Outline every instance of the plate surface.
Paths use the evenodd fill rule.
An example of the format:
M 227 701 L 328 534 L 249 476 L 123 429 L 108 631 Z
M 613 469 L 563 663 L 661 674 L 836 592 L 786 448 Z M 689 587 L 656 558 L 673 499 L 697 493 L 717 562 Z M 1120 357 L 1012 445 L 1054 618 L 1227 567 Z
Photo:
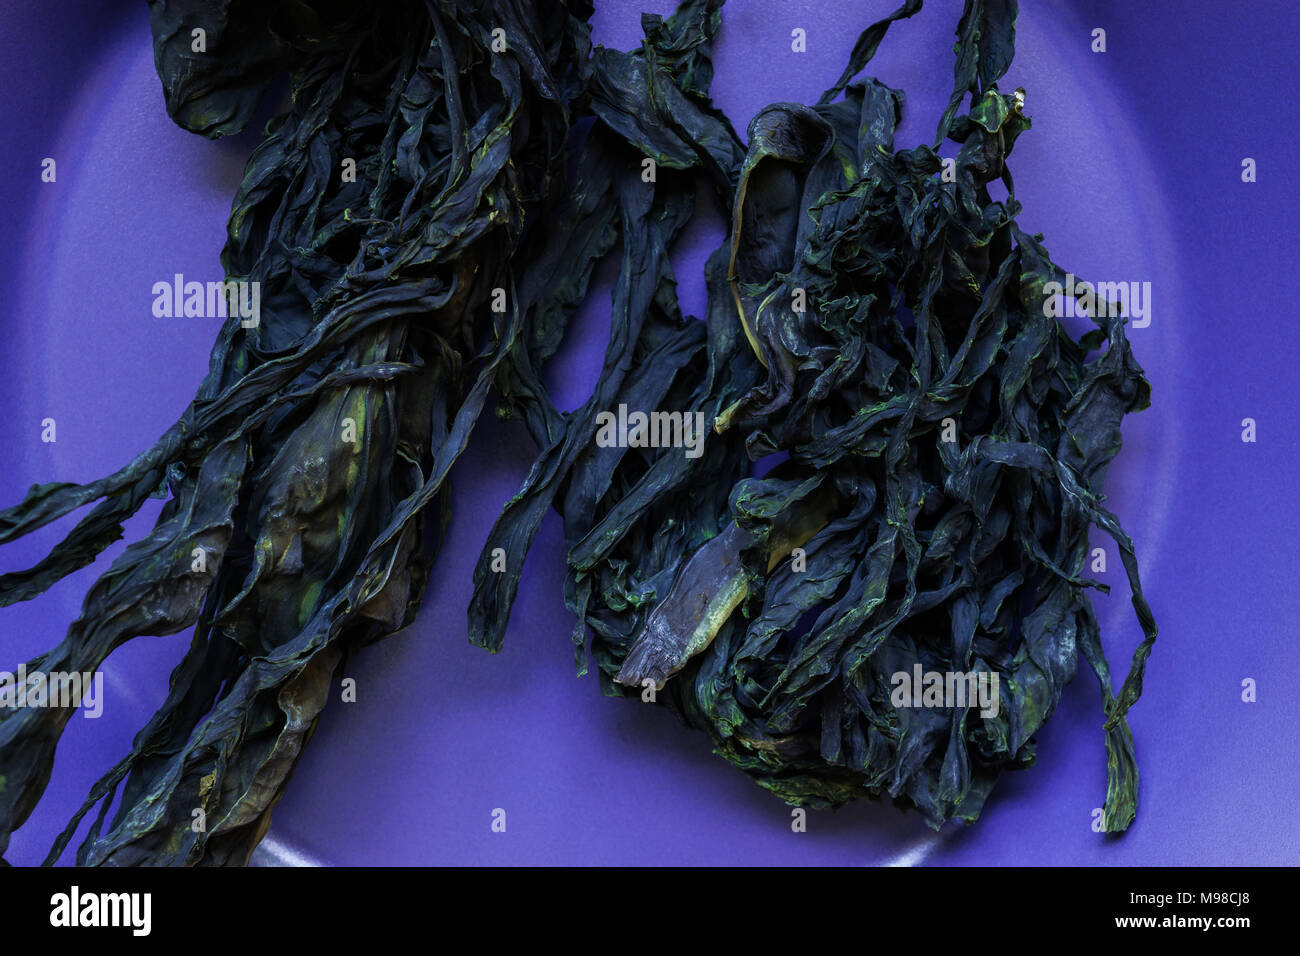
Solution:
M 594 676 L 575 679 L 561 590 L 564 551 L 556 516 L 547 518 L 529 561 L 503 653 L 495 658 L 467 643 L 464 623 L 473 563 L 490 522 L 524 477 L 533 452 L 523 431 L 487 416 L 453 476 L 454 516 L 417 626 L 356 657 L 357 702 L 329 704 L 254 862 L 360 864 L 743 864 L 1086 863 L 1090 864 L 1300 863 L 1300 761 L 1293 691 L 1300 669 L 1297 539 L 1300 522 L 1290 475 L 1298 461 L 1293 368 L 1300 351 L 1288 285 L 1300 263 L 1290 145 L 1300 93 L 1290 45 L 1300 21 L 1289 2 L 1257 2 L 1226 12 L 1217 2 L 1022 4 L 1017 57 L 1004 86 L 1025 86 L 1033 125 L 1011 157 L 1025 228 L 1043 233 L 1055 260 L 1084 279 L 1152 282 L 1152 322 L 1129 335 L 1153 385 L 1153 408 L 1125 421 L 1125 446 L 1107 480 L 1107 498 L 1136 542 L 1146 590 L 1161 630 L 1132 720 L 1142 778 L 1138 819 L 1126 836 L 1110 841 L 1090 829 L 1106 787 L 1099 690 L 1085 669 L 1040 737 L 1038 766 L 1002 778 L 978 824 L 931 833 L 917 816 L 868 802 L 809 817 L 807 833 L 791 833 L 789 809 L 710 754 L 707 740 L 659 709 L 601 698 Z M 0 197 L 12 223 L 0 242 L 6 306 L 0 339 L 1 504 L 14 504 L 33 482 L 92 480 L 126 463 L 176 420 L 205 372 L 216 321 L 152 317 L 150 286 L 175 274 L 215 280 L 230 202 L 256 133 L 212 143 L 178 130 L 164 115 L 143 6 L 23 0 L 0 34 L 7 169 Z M 743 133 L 751 115 L 773 100 L 813 101 L 837 76 L 860 29 L 897 6 L 895 0 L 733 0 L 724 7 L 713 95 Z M 109 658 L 104 716 L 71 720 L 44 801 L 10 843 L 9 861 L 32 865 L 158 705 L 188 637 L 137 638 Z M 930 140 L 949 87 L 959 0 L 932 0 L 918 17 L 895 25 L 867 72 L 908 94 L 899 147 Z M 57 642 L 89 585 L 121 550 L 120 542 L 90 568 L 0 615 L 0 668 L 11 668 Z M 579 405 L 600 370 L 611 276 L 607 270 L 574 325 L 575 341 L 549 372 L 561 402 Z M 1140 636 L 1115 548 L 1108 548 L 1111 597 L 1095 596 L 1111 667 L 1122 674 Z M 674 258 L 686 311 L 703 314 L 702 262 L 722 235 L 717 217 L 694 228 Z M 663 0 L 597 2 L 596 40 L 625 50 L 640 41 L 639 10 L 671 11 Z M 0 572 L 30 566 L 73 526 L 73 517 L 0 550 Z M 153 500 L 127 527 L 128 541 L 148 533 L 161 504 Z M 1244 157 L 1257 160 L 1259 182 L 1240 181 Z M 1258 442 L 1240 440 L 1244 417 L 1257 420 Z M 43 158 L 56 159 L 57 181 L 41 183 Z M 1091 52 L 1093 29 L 1107 30 L 1107 52 Z M 793 29 L 806 30 L 807 53 L 791 51 Z M 55 418 L 57 442 L 41 442 L 44 418 Z M 507 810 L 506 833 L 489 828 L 495 808 Z M 1242 702 L 1244 679 L 1257 681 L 1257 702 Z

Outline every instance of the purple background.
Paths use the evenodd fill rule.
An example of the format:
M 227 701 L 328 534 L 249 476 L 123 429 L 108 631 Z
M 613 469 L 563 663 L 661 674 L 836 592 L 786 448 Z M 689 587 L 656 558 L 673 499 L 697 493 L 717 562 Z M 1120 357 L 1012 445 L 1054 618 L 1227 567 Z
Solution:
M 548 517 L 531 556 L 503 653 L 495 658 L 466 642 L 464 620 L 474 558 L 493 517 L 519 486 L 534 452 L 522 430 L 487 417 L 453 476 L 456 503 L 449 538 L 417 626 L 354 661 L 359 701 L 330 704 L 254 861 L 357 864 L 490 863 L 878 864 L 882 863 L 1293 864 L 1300 861 L 1297 553 L 1295 367 L 1299 354 L 1291 285 L 1300 271 L 1293 151 L 1300 91 L 1293 50 L 1300 17 L 1292 0 L 1235 4 L 1162 0 L 1140 5 L 1119 2 L 1024 4 L 1008 88 L 1025 85 L 1034 128 L 1019 141 L 1012 162 L 1026 228 L 1043 232 L 1056 261 L 1085 279 L 1152 281 L 1153 322 L 1130 336 L 1153 384 L 1154 408 L 1131 418 L 1106 493 L 1137 543 L 1145 587 L 1160 626 L 1143 697 L 1131 715 L 1142 779 L 1138 820 L 1124 838 L 1109 841 L 1090 829 L 1106 785 L 1098 687 L 1085 668 L 1040 737 L 1038 766 L 1001 779 L 979 824 L 931 833 L 915 815 L 867 802 L 809 817 L 807 834 L 791 833 L 789 808 L 710 754 L 708 741 L 659 708 L 601 698 L 594 676 L 575 679 L 562 598 L 563 547 L 556 516 Z M 212 144 L 167 121 L 153 68 L 144 3 L 8 1 L 0 42 L 5 173 L 0 179 L 0 206 L 11 224 L 0 239 L 5 311 L 0 323 L 0 504 L 15 504 L 32 482 L 94 480 L 153 442 L 181 413 L 206 369 L 215 321 L 152 318 L 150 285 L 175 273 L 217 279 L 226 215 L 255 133 Z M 731 0 L 716 55 L 715 97 L 743 133 L 752 114 L 771 100 L 811 101 L 838 76 L 859 29 L 895 7 L 897 0 Z M 103 719 L 72 718 L 44 801 L 10 844 L 10 862 L 36 864 L 94 781 L 120 757 L 158 704 L 188 637 L 138 638 L 109 659 Z M 951 47 L 960 1 L 931 0 L 921 14 L 894 27 L 869 71 L 909 95 L 899 147 L 930 140 L 951 81 Z M 0 611 L 0 669 L 10 669 L 59 640 L 87 588 L 123 545 L 39 599 Z M 563 404 L 579 405 L 600 369 L 610 270 L 574 324 L 575 342 L 549 374 Z M 1095 597 L 1112 668 L 1122 675 L 1139 634 L 1115 548 L 1101 534 L 1114 593 Z M 721 222 L 705 220 L 675 257 L 685 309 L 703 314 L 702 260 L 721 235 Z M 604 0 L 595 19 L 597 41 L 629 49 L 639 38 L 639 9 L 670 12 L 670 2 Z M 74 515 L 0 551 L 0 572 L 29 566 L 74 525 Z M 126 530 L 129 541 L 147 533 L 161 503 L 152 500 Z M 1241 443 L 1241 419 L 1257 419 L 1259 443 Z M 1089 51 L 1092 28 L 1106 28 L 1108 53 Z M 40 182 L 40 161 L 57 159 L 57 183 Z M 56 418 L 58 442 L 42 444 L 40 421 Z M 1244 677 L 1258 681 L 1258 703 L 1240 702 Z M 1241 183 L 1241 162 L 1255 158 L 1260 182 Z M 806 29 L 808 53 L 790 52 L 793 28 Z M 496 807 L 508 811 L 507 833 L 489 831 Z

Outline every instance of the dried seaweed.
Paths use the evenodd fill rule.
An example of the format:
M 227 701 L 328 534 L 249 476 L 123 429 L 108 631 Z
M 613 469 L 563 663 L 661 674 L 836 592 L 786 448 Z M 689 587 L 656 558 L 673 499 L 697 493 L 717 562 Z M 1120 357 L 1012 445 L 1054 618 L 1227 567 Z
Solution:
M 42 484 L 0 516 L 0 544 L 93 503 L 91 511 L 38 566 L 0 577 L 0 605 L 31 598 L 101 554 L 150 494 L 168 499 L 155 528 L 95 583 L 67 637 L 28 670 L 91 672 L 124 640 L 195 629 L 165 703 L 59 837 L 46 862 L 57 859 L 91 809 L 100 808 L 77 857 L 81 864 L 225 865 L 249 859 L 347 656 L 415 619 L 448 507 L 447 476 L 495 387 L 501 416 L 520 418 L 541 450 L 521 490 L 504 508 L 475 567 L 470 639 L 499 650 L 525 557 L 549 508 L 563 515 L 576 660 L 594 659 L 607 694 L 653 697 L 711 736 L 720 755 L 791 804 L 821 807 L 888 795 L 936 825 L 977 818 L 999 772 L 1033 763 L 1035 739 L 1083 657 L 1100 681 L 1109 772 L 1104 827 L 1124 831 L 1136 814 L 1137 773 L 1127 716 L 1157 629 L 1139 583 L 1134 547 L 1099 494 L 1126 413 L 1147 407 L 1150 391 L 1115 313 L 1077 340 L 1044 305 L 1061 272 L 1037 236 L 1022 233 L 1007 155 L 1028 127 L 1023 93 L 998 90 L 1014 52 L 1015 0 L 967 0 L 957 33 L 953 91 L 932 146 L 894 147 L 903 94 L 860 74 L 893 24 L 921 11 L 913 0 L 862 32 L 844 73 L 814 106 L 777 102 L 753 117 L 745 143 L 708 97 L 722 0 L 686 0 L 672 17 L 643 16 L 645 43 L 629 52 L 590 47 L 585 0 L 485 5 L 449 0 L 379 4 L 152 0 L 155 55 L 170 115 L 207 137 L 234 133 L 250 121 L 267 86 L 287 70 L 293 100 L 251 158 L 234 204 L 223 261 L 229 279 L 260 283 L 263 319 L 254 329 L 227 319 L 195 401 L 160 441 L 114 475 L 88 485 Z M 69 708 L 0 711 L 0 853 L 42 795 Z M 603 373 L 585 404 L 561 412 L 542 377 L 605 258 L 618 260 Z M 1093 526 L 1117 542 L 1144 637 L 1115 693 L 1087 590 L 1106 586 L 1083 575 Z M 730 225 L 707 265 L 708 309 L 702 320 L 681 313 L 670 254 L 701 203 L 716 203 Z M 599 417 L 617 407 L 704 416 L 713 426 L 696 457 L 654 442 L 597 443 Z M 898 706 L 893 678 L 917 670 L 999 676 L 1007 691 L 993 716 L 962 706 Z
M 92 501 L 100 503 L 36 568 L 0 577 L 0 602 L 28 599 L 87 563 L 122 534 L 121 524 L 155 491 L 168 498 L 152 534 L 127 548 L 87 594 L 82 615 L 59 646 L 28 664 L 28 671 L 92 672 L 124 640 L 195 628 L 190 648 L 172 675 L 167 701 L 136 737 L 133 750 L 99 781 L 48 857 L 56 860 L 86 812 L 101 807 L 77 858 L 82 865 L 243 863 L 269 826 L 270 812 L 320 715 L 331 682 L 352 650 L 404 628 L 415 616 L 436 549 L 437 527 L 424 532 L 429 509 L 446 521 L 448 471 L 465 445 L 520 329 L 518 310 L 492 307 L 513 292 L 512 258 L 530 219 L 544 213 L 561 180 L 574 103 L 589 82 L 589 6 L 583 3 L 428 3 L 217 3 L 200 0 L 156 0 L 151 4 L 158 65 L 170 114 L 184 127 L 214 137 L 247 124 L 271 75 L 287 67 L 292 99 L 249 162 L 232 211 L 223 261 L 228 279 L 260 283 L 261 317 L 254 329 L 229 318 L 214 348 L 210 371 L 183 417 L 152 447 L 114 475 L 88 485 L 36 485 L 21 504 L 0 514 L 0 541 L 12 540 Z M 69 707 L 0 710 L 0 852 L 44 792 Z M 193 29 L 206 30 L 204 53 L 191 50 Z M 105 817 L 120 787 L 119 807 L 104 831 Z
M 600 106 L 588 153 L 599 168 L 614 134 L 661 165 L 694 165 L 736 186 L 723 200 L 732 228 L 708 264 L 709 309 L 703 324 L 679 316 L 667 253 L 690 182 L 673 175 L 631 191 L 622 179 L 593 180 L 577 202 L 617 209 L 591 228 L 622 240 L 606 364 L 590 400 L 561 416 L 535 386 L 520 388 L 543 454 L 489 539 L 518 565 L 547 504 L 561 510 L 568 546 L 566 595 L 610 695 L 653 697 L 711 736 L 717 753 L 791 804 L 821 807 L 887 794 L 937 827 L 950 818 L 975 821 L 1000 771 L 1033 764 L 1036 733 L 1052 714 L 1082 655 L 1100 681 L 1109 772 L 1104 828 L 1124 831 L 1136 812 L 1137 772 L 1126 712 L 1137 698 L 1156 627 L 1140 585 L 1133 546 L 1097 490 L 1120 444 L 1120 418 L 1149 404 L 1149 388 L 1125 338 L 1122 316 L 1099 311 L 1092 330 L 1077 341 L 1045 304 L 1064 273 L 1014 221 L 1021 209 L 1005 159 L 1028 126 L 1023 93 L 997 89 L 1013 57 L 1015 0 L 967 0 L 957 33 L 953 92 L 932 146 L 894 148 L 904 96 L 871 78 L 852 83 L 894 23 L 921 10 L 911 1 L 862 33 L 846 72 L 815 106 L 776 103 L 753 117 L 743 158 L 718 172 L 714 130 L 683 120 L 659 138 L 626 118 L 652 115 L 651 106 Z M 1144 637 L 1121 689 L 1115 694 L 1087 589 L 1108 587 L 1083 575 L 1094 525 L 1117 542 Z M 698 459 L 642 441 L 596 448 L 595 416 L 624 403 L 629 408 L 707 414 L 717 427 Z M 998 711 L 898 702 L 896 676 L 918 673 L 999 676 Z M 703 87 L 657 65 L 663 54 L 651 32 L 622 72 L 648 86 L 626 94 L 640 103 L 694 102 L 707 114 Z M 471 613 L 472 639 L 497 648 L 516 583 L 491 574 L 484 551 Z M 547 332 L 543 309 L 525 316 L 524 344 Z M 566 219 L 554 241 L 583 243 Z M 782 463 L 755 477 L 751 465 L 770 456 Z M 938 149 L 955 143 L 955 161 L 946 169 Z M 988 186 L 1001 180 L 1008 198 L 993 200 Z M 705 38 L 714 23 L 697 16 L 695 31 Z

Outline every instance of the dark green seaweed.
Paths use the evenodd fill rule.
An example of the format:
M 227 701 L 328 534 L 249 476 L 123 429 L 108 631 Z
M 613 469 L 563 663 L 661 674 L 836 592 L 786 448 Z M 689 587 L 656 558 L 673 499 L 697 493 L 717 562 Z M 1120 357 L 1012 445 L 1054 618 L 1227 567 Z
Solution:
M 172 675 L 168 697 L 127 754 L 96 786 L 48 856 L 56 860 L 86 812 L 101 807 L 76 860 L 85 865 L 244 863 L 269 826 L 270 814 L 349 653 L 413 621 L 436 549 L 439 528 L 424 529 L 430 508 L 440 527 L 447 517 L 447 473 L 463 449 L 521 329 L 518 310 L 493 311 L 496 288 L 514 297 L 512 260 L 531 217 L 542 214 L 560 187 L 573 110 L 590 74 L 589 6 L 582 1 L 496 4 L 397 2 L 379 4 L 155 0 L 151 5 L 156 57 L 170 115 L 185 128 L 213 137 L 247 124 L 271 75 L 287 67 L 292 101 L 251 157 L 235 200 L 222 259 L 228 277 L 261 283 L 261 321 L 255 329 L 228 319 L 213 351 L 210 371 L 183 417 L 156 444 L 114 475 L 89 485 L 37 485 L 20 505 L 0 514 L 0 542 L 14 539 L 87 503 L 101 502 L 37 568 L 0 577 L 2 603 L 28 599 L 91 560 L 122 534 L 121 523 L 156 491 L 169 499 L 151 535 L 127 548 L 90 590 L 81 616 L 58 647 L 28 664 L 28 670 L 93 672 L 113 649 L 135 636 L 195 629 L 189 650 Z M 0 852 L 44 791 L 69 708 L 0 710 Z M 206 28 L 206 53 L 191 51 L 193 28 Z M 196 547 L 206 549 L 206 569 L 193 570 Z M 120 805 L 105 829 L 106 813 L 120 789 Z M 343 174 L 344 159 L 355 160 L 355 178 Z
M 1133 545 L 1097 491 L 1120 444 L 1120 418 L 1149 404 L 1149 389 L 1116 315 L 1102 315 L 1079 341 L 1044 309 L 1044 284 L 1065 278 L 1037 237 L 1023 233 L 1007 156 L 1030 123 L 1022 110 L 1024 92 L 996 88 L 1011 62 L 1017 11 L 1015 0 L 968 0 L 958 27 L 953 92 L 933 146 L 894 147 L 904 97 L 874 79 L 849 82 L 868 62 L 891 24 L 921 10 L 913 1 L 863 31 L 844 76 L 812 107 L 778 102 L 754 116 L 744 157 L 718 175 L 715 131 L 681 110 L 671 135 L 631 122 L 663 102 L 708 104 L 686 75 L 663 69 L 652 30 L 642 51 L 620 60 L 622 73 L 650 86 L 596 93 L 645 105 L 594 105 L 607 130 L 659 164 L 699 169 L 736 186 L 722 201 L 733 228 L 708 265 L 709 310 L 704 323 L 679 319 L 665 248 L 691 182 L 666 174 L 644 188 L 593 175 L 575 203 L 611 210 L 588 233 L 622 239 L 607 362 L 589 402 L 573 413 L 559 414 L 535 385 L 506 384 L 522 393 L 542 455 L 493 531 L 478 568 L 470 635 L 491 650 L 499 647 L 517 580 L 488 573 L 488 552 L 503 546 L 517 568 L 547 505 L 560 509 L 568 545 L 566 595 L 609 695 L 637 697 L 649 687 L 690 726 L 709 732 L 717 753 L 791 804 L 824 807 L 887 794 L 937 827 L 950 818 L 975 821 L 1000 771 L 1033 764 L 1036 733 L 1052 714 L 1082 655 L 1100 682 L 1109 775 L 1103 826 L 1111 832 L 1126 830 L 1136 812 L 1137 772 L 1126 713 L 1137 697 L 1156 627 L 1140 585 Z M 1083 575 L 1093 525 L 1114 537 L 1144 638 L 1116 695 L 1087 590 L 1108 587 Z M 632 408 L 706 413 L 717 426 L 698 459 L 675 448 L 597 448 L 594 416 L 622 403 Z M 998 675 L 1004 690 L 996 717 L 963 707 L 894 706 L 891 676 L 921 670 Z M 603 170 L 611 138 L 598 123 L 585 162 Z M 550 317 L 543 309 L 526 315 L 522 343 L 547 337 Z M 568 219 L 557 225 L 551 241 L 588 247 Z M 945 178 L 938 148 L 956 144 L 954 174 Z M 754 478 L 750 463 L 778 453 L 784 462 Z M 1006 185 L 1005 201 L 989 195 L 995 179 Z M 714 24 L 701 15 L 695 29 L 705 38 Z M 677 19 L 702 12 L 688 3 Z
M 0 576 L 0 605 L 30 599 L 101 554 L 149 495 L 167 498 L 153 533 L 128 547 L 92 588 L 62 644 L 27 664 L 29 670 L 93 671 L 123 641 L 194 628 L 164 704 L 58 838 L 46 862 L 57 859 L 88 811 L 100 807 L 76 858 L 80 864 L 221 865 L 248 861 L 348 655 L 414 621 L 449 505 L 447 477 L 494 388 L 500 416 L 522 420 L 540 453 L 489 535 L 474 573 L 470 639 L 499 650 L 525 557 L 549 508 L 562 514 L 577 664 L 594 659 L 606 694 L 655 698 L 711 737 L 719 754 L 790 804 L 820 807 L 887 795 L 937 827 L 950 818 L 975 821 L 1000 771 L 1033 764 L 1035 739 L 1083 657 L 1100 682 L 1109 773 L 1104 828 L 1122 832 L 1136 814 L 1137 772 L 1127 719 L 1157 630 L 1140 585 L 1133 545 L 1099 494 L 1126 413 L 1147 407 L 1150 390 L 1115 314 L 1078 339 L 1044 309 L 1046 283 L 1064 278 L 1037 236 L 1022 233 L 1007 155 L 1028 126 L 1023 93 L 998 90 L 1014 52 L 1016 0 L 967 0 L 957 31 L 953 91 L 932 146 L 894 147 L 903 94 L 860 74 L 893 24 L 921 11 L 912 0 L 861 33 L 845 72 L 814 106 L 777 102 L 752 118 L 745 143 L 708 97 L 722 0 L 686 0 L 672 17 L 643 16 L 645 43 L 630 53 L 590 46 L 586 0 L 497 3 L 150 0 L 156 59 L 169 114 L 186 129 L 216 137 L 245 127 L 270 83 L 287 72 L 293 101 L 251 157 L 233 207 L 222 263 L 229 278 L 261 282 L 263 319 L 256 329 L 227 320 L 194 403 L 160 441 L 115 474 L 87 485 L 41 484 L 0 517 L 0 544 L 92 503 L 93 509 L 37 567 Z M 42 796 L 70 709 L 0 710 L 0 853 Z M 605 364 L 589 399 L 573 412 L 557 409 L 542 380 L 602 259 L 618 259 Z M 1117 542 L 1144 637 L 1116 694 L 1087 590 L 1106 586 L 1082 575 L 1094 525 Z M 600 414 L 620 406 L 705 415 L 712 427 L 697 458 L 672 447 L 603 447 L 594 440 Z M 1006 690 L 996 717 L 967 708 L 894 706 L 890 675 L 922 670 L 998 674 Z M 681 313 L 670 253 L 703 202 L 723 210 L 728 233 L 707 263 L 708 309 L 702 320 Z M 191 50 L 192 28 L 207 30 L 207 52 Z M 339 176 L 344 159 L 356 160 L 355 182 Z M 949 176 L 937 150 L 957 153 Z

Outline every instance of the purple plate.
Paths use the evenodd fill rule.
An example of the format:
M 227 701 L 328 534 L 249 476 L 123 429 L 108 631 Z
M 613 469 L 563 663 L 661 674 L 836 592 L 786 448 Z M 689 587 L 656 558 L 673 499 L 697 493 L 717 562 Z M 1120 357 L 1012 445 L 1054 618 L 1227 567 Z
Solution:
M 1144 585 L 1160 626 L 1143 696 L 1130 715 L 1142 774 L 1138 820 L 1123 838 L 1109 840 L 1091 829 L 1106 786 L 1099 688 L 1084 668 L 1039 738 L 1038 766 L 1002 777 L 979 823 L 931 832 L 918 816 L 868 802 L 809 816 L 807 833 L 792 833 L 789 808 L 710 754 L 709 741 L 660 709 L 601 697 L 594 676 L 575 678 L 561 589 L 564 550 L 557 517 L 547 518 L 529 561 L 503 653 L 493 657 L 467 643 L 465 621 L 473 563 L 492 520 L 523 479 L 534 452 L 522 429 L 486 416 L 453 476 L 455 513 L 417 625 L 355 658 L 356 703 L 330 702 L 253 862 L 305 864 L 1293 864 L 1300 861 L 1300 718 L 1286 691 L 1299 676 L 1297 570 L 1295 366 L 1300 350 L 1288 284 L 1300 271 L 1291 149 L 1300 95 L 1292 48 L 1300 17 L 1289 0 L 1238 5 L 1168 0 L 1139 5 L 1108 2 L 1022 4 L 1017 57 L 1003 87 L 1025 86 L 1033 125 L 1011 157 L 1025 229 L 1043 232 L 1055 260 L 1085 280 L 1151 282 L 1150 323 L 1129 333 L 1153 386 L 1153 408 L 1130 418 L 1105 491 L 1137 545 Z M 143 5 L 13 0 L 0 36 L 6 168 L 0 201 L 12 224 L 0 241 L 4 285 L 0 505 L 15 504 L 33 482 L 91 480 L 118 468 L 155 440 L 183 411 L 205 371 L 219 320 L 154 318 L 151 286 L 176 274 L 215 280 L 231 200 L 256 132 L 212 144 L 178 129 L 165 117 Z M 775 100 L 813 101 L 838 76 L 859 30 L 897 6 L 897 0 L 733 0 L 724 8 L 713 95 L 742 132 L 756 110 Z M 131 739 L 165 697 L 168 675 L 189 642 L 185 634 L 131 641 L 107 661 L 103 717 L 71 719 L 44 800 L 11 841 L 8 860 L 37 864 L 96 779 L 130 749 Z M 899 147 L 930 140 L 949 89 L 959 0 L 931 0 L 919 16 L 895 25 L 867 72 L 908 93 Z M 0 616 L 0 670 L 57 644 L 89 585 L 123 549 L 120 542 L 89 568 Z M 548 380 L 563 404 L 580 405 L 600 370 L 612 273 L 604 270 Z M 1097 532 L 1092 545 L 1107 547 L 1111 596 L 1094 596 L 1112 669 L 1122 674 L 1140 635 L 1114 545 Z M 674 257 L 686 311 L 703 314 L 702 262 L 723 232 L 707 215 Z M 638 43 L 640 9 L 671 12 L 663 0 L 598 0 L 596 40 L 625 49 Z M 72 527 L 78 514 L 0 550 L 0 572 L 30 566 Z M 127 527 L 128 541 L 147 534 L 161 504 L 152 500 Z M 1257 421 L 1258 441 L 1242 442 L 1242 419 Z M 1242 161 L 1255 159 L 1259 182 L 1242 182 Z M 806 30 L 807 53 L 791 51 L 793 29 Z M 41 182 L 44 158 L 56 160 L 56 182 Z M 55 419 L 56 442 L 41 441 L 44 419 Z M 1092 51 L 1096 28 L 1106 30 L 1106 52 Z M 492 832 L 496 809 L 506 810 L 506 832 Z M 1245 680 L 1256 684 L 1256 701 L 1242 700 Z

